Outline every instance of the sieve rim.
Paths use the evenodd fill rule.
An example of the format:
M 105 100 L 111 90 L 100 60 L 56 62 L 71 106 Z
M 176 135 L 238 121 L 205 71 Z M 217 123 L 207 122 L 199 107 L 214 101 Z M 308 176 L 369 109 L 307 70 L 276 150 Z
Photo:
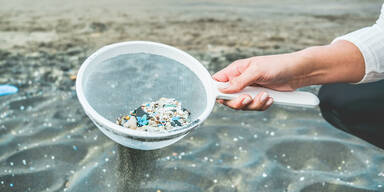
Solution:
M 120 134 L 130 136 L 151 139 L 170 137 L 179 137 L 181 133 L 185 132 L 186 133 L 201 124 L 210 114 L 214 107 L 216 95 L 211 76 L 205 67 L 196 59 L 187 53 L 177 48 L 165 44 L 148 41 L 126 41 L 128 42 L 123 42 L 107 45 L 99 49 L 88 57 L 82 64 L 77 75 L 76 86 L 77 97 L 85 112 L 89 116 L 91 120 L 95 121 L 102 126 L 111 129 Z M 164 56 L 175 60 L 187 67 L 201 80 L 206 92 L 207 101 L 207 106 L 203 112 L 193 121 L 198 120 L 199 123 L 195 126 L 186 126 L 185 128 L 181 128 L 164 132 L 147 132 L 130 129 L 121 126 L 105 118 L 94 109 L 88 102 L 85 96 L 83 87 L 84 73 L 88 66 L 94 64 L 95 60 L 110 50 L 130 46 L 136 46 L 138 45 L 147 46 L 150 48 L 145 52 L 141 51 L 136 53 L 147 53 Z M 155 48 L 162 49 L 166 49 L 170 53 L 177 55 L 181 59 L 188 61 L 187 63 L 180 61 L 165 54 L 156 54 Z M 116 56 L 111 56 L 106 59 L 115 57 Z

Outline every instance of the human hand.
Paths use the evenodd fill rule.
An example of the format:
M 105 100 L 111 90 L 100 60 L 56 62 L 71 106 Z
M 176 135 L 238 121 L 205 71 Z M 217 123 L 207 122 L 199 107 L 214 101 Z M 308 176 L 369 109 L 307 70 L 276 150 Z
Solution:
M 300 87 L 300 80 L 294 74 L 304 73 L 306 69 L 300 69 L 299 66 L 300 61 L 295 54 L 284 54 L 280 55 L 277 55 L 254 57 L 246 59 L 237 60 L 225 68 L 213 75 L 213 77 L 216 81 L 225 82 L 229 82 L 229 87 L 219 90 L 225 93 L 235 93 L 240 91 L 247 86 L 261 86 L 281 91 L 291 91 L 299 87 Z M 263 111 L 269 108 L 273 103 L 273 99 L 266 92 L 262 92 L 253 98 L 249 95 L 242 95 L 235 99 L 231 100 L 218 100 L 218 102 L 226 105 L 234 109 L 253 110 Z
M 340 40 L 329 45 L 312 47 L 307 48 L 303 50 L 287 54 L 252 57 L 247 59 L 237 60 L 225 68 L 213 75 L 213 79 L 220 82 L 230 82 L 229 87 L 219 90 L 225 93 L 233 93 L 238 92 L 247 86 L 261 86 L 280 91 L 291 91 L 303 86 L 333 83 L 354 83 L 358 82 L 364 77 L 365 71 L 365 67 L 364 58 L 358 47 L 348 41 Z M 274 100 L 268 96 L 267 93 L 261 92 L 254 99 L 247 95 L 242 95 L 235 99 L 227 101 L 221 100 L 217 101 L 234 109 L 255 110 L 263 111 L 270 107 Z

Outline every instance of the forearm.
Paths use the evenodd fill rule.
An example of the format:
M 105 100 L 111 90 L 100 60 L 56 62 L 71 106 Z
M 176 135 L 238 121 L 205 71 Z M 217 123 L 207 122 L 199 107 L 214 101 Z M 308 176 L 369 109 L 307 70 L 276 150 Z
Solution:
M 311 47 L 292 54 L 299 59 L 296 67 L 301 68 L 301 75 L 297 75 L 297 80 L 298 87 L 316 84 L 339 83 L 339 82 L 350 83 L 355 83 L 360 81 L 364 77 L 365 71 L 365 67 L 363 55 L 355 45 L 347 41 L 340 40 L 332 44 L 324 46 Z

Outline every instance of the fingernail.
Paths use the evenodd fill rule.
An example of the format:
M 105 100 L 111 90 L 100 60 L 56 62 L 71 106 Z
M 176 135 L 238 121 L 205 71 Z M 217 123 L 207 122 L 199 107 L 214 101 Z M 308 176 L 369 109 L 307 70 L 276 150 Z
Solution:
M 272 104 L 273 100 L 272 98 L 269 98 L 266 104 L 268 106 Z
M 263 102 L 267 99 L 268 95 L 268 94 L 264 92 L 261 97 L 260 100 L 262 102 Z
M 242 102 L 243 106 L 244 105 L 248 104 L 253 100 L 247 96 Z

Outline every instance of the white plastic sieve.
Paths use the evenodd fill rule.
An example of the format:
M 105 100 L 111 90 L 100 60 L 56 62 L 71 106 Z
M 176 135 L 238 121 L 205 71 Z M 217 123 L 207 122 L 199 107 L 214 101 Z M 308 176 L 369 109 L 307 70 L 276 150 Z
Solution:
M 223 94 L 216 88 L 222 84 L 212 80 L 211 76 L 201 63 L 188 54 L 176 48 L 159 43 L 143 41 L 132 41 L 108 45 L 98 50 L 85 60 L 78 73 L 76 84 L 76 89 L 78 98 L 87 115 L 103 133 L 116 142 L 130 148 L 149 150 L 165 147 L 178 141 L 204 121 L 210 114 L 217 98 L 230 99 L 245 93 L 255 96 L 260 91 L 267 91 L 277 104 L 306 107 L 313 107 L 318 105 L 319 101 L 317 97 L 311 93 L 298 91 L 290 92 L 279 92 L 259 87 L 247 87 L 242 92 L 234 94 Z M 119 115 L 129 112 L 142 103 L 156 100 L 161 97 L 170 97 L 178 100 L 191 111 L 191 124 L 166 132 L 159 132 L 151 133 L 125 128 L 115 124 L 115 120 Z

